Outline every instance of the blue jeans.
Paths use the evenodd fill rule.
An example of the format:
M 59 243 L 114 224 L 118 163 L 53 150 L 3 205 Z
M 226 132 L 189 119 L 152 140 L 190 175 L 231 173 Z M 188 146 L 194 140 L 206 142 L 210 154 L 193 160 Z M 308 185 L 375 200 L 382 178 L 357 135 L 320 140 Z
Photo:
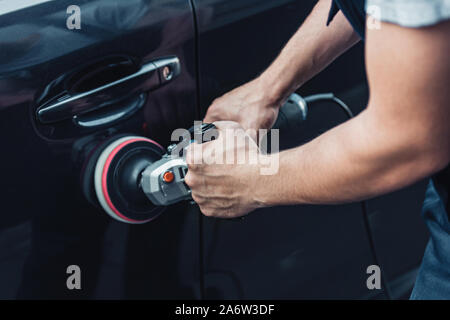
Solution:
M 426 249 L 413 292 L 412 291 L 411 300 L 433 299 L 450 299 L 450 225 L 448 213 L 446 211 L 444 200 L 446 196 L 441 188 L 432 181 L 430 181 L 426 194 L 422 214 L 429 229 L 430 233 L 430 239 Z

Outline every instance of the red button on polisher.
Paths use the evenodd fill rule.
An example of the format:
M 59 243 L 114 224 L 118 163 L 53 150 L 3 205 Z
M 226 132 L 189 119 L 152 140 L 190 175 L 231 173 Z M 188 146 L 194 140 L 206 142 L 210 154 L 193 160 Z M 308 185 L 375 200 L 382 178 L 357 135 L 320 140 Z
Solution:
M 167 183 L 169 183 L 173 182 L 175 177 L 174 176 L 173 172 L 169 171 L 168 171 L 163 174 L 163 181 Z

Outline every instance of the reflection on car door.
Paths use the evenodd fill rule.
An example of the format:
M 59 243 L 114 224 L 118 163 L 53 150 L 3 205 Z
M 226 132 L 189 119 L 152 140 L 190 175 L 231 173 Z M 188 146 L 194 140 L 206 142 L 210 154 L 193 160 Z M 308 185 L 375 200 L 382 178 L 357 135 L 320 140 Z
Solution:
M 26 264 L 0 276 L 2 283 L 8 283 L 10 295 L 17 290 L 20 298 L 124 297 L 193 298 L 198 290 L 197 249 L 198 215 L 184 215 L 184 205 L 175 206 L 154 224 L 142 226 L 129 226 L 117 224 L 87 202 L 80 192 L 78 171 L 73 155 L 73 146 L 81 139 L 92 136 L 105 136 L 123 132 L 149 136 L 164 145 L 168 145 L 172 129 L 189 126 L 197 115 L 194 22 L 190 2 L 183 0 L 87 0 L 31 1 L 24 5 L 23 1 L 3 0 L 9 8 L 0 13 L 0 123 L 2 156 L 0 168 L 2 178 L 0 184 L 2 208 L 1 235 L 8 235 L 12 227 L 28 226 L 21 231 L 15 229 L 14 235 L 24 246 L 14 246 L 12 237 L 1 237 L 1 251 L 24 256 Z M 98 65 L 96 61 L 117 61 L 137 67 L 160 58 L 175 56 L 181 60 L 181 75 L 164 86 L 147 94 L 145 104 L 131 116 L 107 125 L 84 127 L 69 119 L 59 119 L 45 123 L 35 114 L 43 98 L 55 93 L 56 88 L 74 90 L 69 80 L 73 74 L 81 79 Z M 71 291 L 66 288 L 67 267 L 74 264 L 80 266 L 83 276 L 83 291 Z M 74 12 L 66 10 L 74 4 L 80 8 L 81 29 L 68 29 L 66 20 Z M 97 76 L 77 89 L 96 85 Z M 191 255 L 181 256 L 179 250 L 181 245 Z M 6 253 L 0 263 L 0 268 L 8 263 Z M 109 82 L 109 75 L 102 73 L 103 81 Z M 98 283 L 104 281 L 103 289 L 98 289 Z M 122 99 L 113 106 L 120 107 Z M 182 270 L 179 265 L 189 266 Z M 121 281 L 124 272 L 126 280 Z

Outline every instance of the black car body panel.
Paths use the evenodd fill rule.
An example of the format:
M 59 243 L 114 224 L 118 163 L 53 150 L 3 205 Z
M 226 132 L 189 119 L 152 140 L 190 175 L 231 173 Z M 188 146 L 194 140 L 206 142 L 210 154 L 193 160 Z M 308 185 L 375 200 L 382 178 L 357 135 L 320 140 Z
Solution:
M 0 298 L 203 298 L 287 298 L 404 298 L 410 289 L 427 240 L 427 234 L 419 216 L 423 184 L 368 202 L 367 213 L 359 203 L 342 206 L 301 206 L 270 208 L 257 211 L 241 221 L 224 221 L 202 217 L 197 208 L 185 203 L 170 207 L 160 218 L 146 225 L 130 226 L 115 222 L 86 201 L 80 190 L 78 165 L 73 146 L 88 137 L 104 137 L 123 132 L 148 136 L 167 147 L 174 129 L 190 127 L 195 119 L 201 119 L 213 99 L 255 77 L 267 67 L 309 13 L 315 1 L 273 0 L 59 0 L 45 2 L 0 15 L 0 124 L 2 157 L 0 161 L 2 216 L 0 224 Z M 148 93 L 145 104 L 133 115 L 111 126 L 80 128 L 70 121 L 44 124 L 36 117 L 41 100 L 57 80 L 95 66 L 97 61 L 117 56 L 126 57 L 137 67 L 160 58 L 179 57 L 182 71 L 176 79 Z M 304 95 L 321 92 L 336 92 L 358 113 L 363 109 L 368 97 L 364 71 L 363 47 L 361 43 L 298 92 Z M 326 102 L 311 109 L 310 117 L 295 139 L 285 145 L 303 143 L 346 120 L 345 114 Z M 380 263 L 387 288 L 373 291 L 366 288 L 366 267 Z M 83 271 L 83 292 L 68 291 L 66 287 L 66 267 L 72 264 L 78 264 Z M 78 5 L 81 9 L 81 30 L 69 30 L 66 25 L 69 5 Z
M 114 0 L 62 1 L 47 2 L 0 16 L 0 123 L 3 153 L 1 166 L 2 214 L 1 228 L 6 228 L 32 219 L 31 232 L 27 235 L 31 240 L 18 297 L 49 298 L 91 297 L 94 292 L 104 252 L 111 246 L 117 246 L 123 254 L 113 253 L 108 263 L 117 266 L 108 272 L 124 283 L 126 296 L 164 298 L 178 297 L 193 298 L 192 288 L 198 283 L 197 248 L 198 226 L 195 215 L 184 215 L 185 204 L 170 208 L 163 217 L 153 224 L 131 228 L 113 222 L 88 203 L 81 194 L 78 173 L 73 162 L 73 147 L 77 140 L 88 135 L 106 135 L 123 132 L 149 136 L 162 144 L 169 144 L 171 130 L 189 126 L 197 116 L 195 37 L 193 13 L 189 2 L 182 0 L 158 1 L 139 0 L 125 1 Z M 167 85 L 149 93 L 145 106 L 131 118 L 114 127 L 65 131 L 59 129 L 64 125 L 70 128 L 71 122 L 43 124 L 38 121 L 36 115 L 39 100 L 48 84 L 61 76 L 99 59 L 116 55 L 129 56 L 140 65 L 162 57 L 175 56 L 179 58 L 182 68 L 180 76 Z M 86 285 L 82 293 L 70 292 L 65 288 L 66 266 L 77 263 L 86 273 Z M 81 7 L 81 30 L 70 30 L 66 27 L 67 9 L 71 4 Z M 179 261 L 180 242 L 184 243 L 188 261 Z M 104 232 L 112 233 L 113 243 L 104 243 Z M 122 270 L 126 270 L 127 281 L 120 280 Z M 182 233 L 186 235 L 187 241 L 180 240 Z M 186 290 L 182 285 L 183 281 L 189 283 Z

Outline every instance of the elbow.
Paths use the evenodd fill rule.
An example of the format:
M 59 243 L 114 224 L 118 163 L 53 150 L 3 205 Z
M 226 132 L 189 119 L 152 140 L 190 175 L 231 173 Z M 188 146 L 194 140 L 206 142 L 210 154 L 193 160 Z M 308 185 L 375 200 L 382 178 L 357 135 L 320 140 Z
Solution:
M 428 141 L 420 144 L 415 144 L 414 151 L 409 153 L 409 161 L 407 160 L 410 164 L 409 168 L 416 173 L 411 175 L 413 176 L 416 175 L 420 179 L 429 177 L 443 170 L 449 165 L 450 161 L 450 151 L 446 144 L 439 140 L 441 139 L 428 139 Z
M 393 191 L 407 186 L 429 177 L 445 169 L 450 164 L 450 151 L 446 144 L 441 141 L 433 139 L 426 139 L 422 140 L 416 136 L 415 139 L 402 140 L 398 141 L 400 143 L 390 147 L 390 151 L 383 157 L 380 166 L 382 166 L 379 187 L 383 190 Z M 434 144 L 433 141 L 439 141 Z
M 432 152 L 428 152 L 424 158 L 425 158 L 424 162 L 424 171 L 427 171 L 425 175 L 426 176 L 430 176 L 446 168 L 450 163 L 450 153 L 448 149 L 448 148 L 444 149 L 443 149 Z
M 416 178 L 417 180 L 429 177 L 438 172 L 446 168 L 450 162 L 450 142 L 448 138 L 448 134 L 446 130 L 440 130 L 438 126 L 426 125 L 411 125 L 408 127 L 403 127 L 401 131 L 395 132 L 391 141 L 395 141 L 393 146 L 398 159 L 401 159 L 399 163 L 405 168 L 410 178 Z
M 424 179 L 430 177 L 444 169 L 450 164 L 450 156 L 448 152 L 431 152 L 428 150 L 419 151 L 416 149 L 414 154 L 402 157 L 402 160 L 396 159 L 400 161 L 393 161 L 386 166 L 382 169 L 377 182 L 372 185 L 374 189 L 373 193 L 377 195 L 397 190 L 406 187 Z

